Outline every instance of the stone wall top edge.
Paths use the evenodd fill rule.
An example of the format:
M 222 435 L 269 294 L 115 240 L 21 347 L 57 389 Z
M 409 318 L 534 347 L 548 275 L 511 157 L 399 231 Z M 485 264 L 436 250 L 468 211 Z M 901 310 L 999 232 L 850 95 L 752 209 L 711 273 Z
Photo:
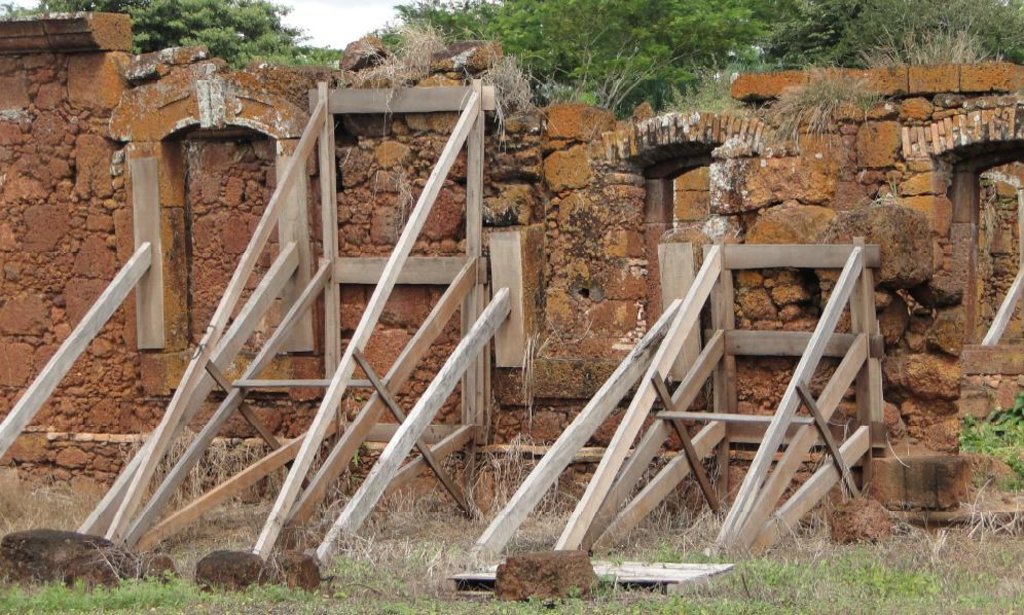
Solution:
M 129 51 L 131 47 L 131 19 L 127 14 L 98 13 L 66 13 L 17 18 L 0 21 L 0 55 L 58 52 Z

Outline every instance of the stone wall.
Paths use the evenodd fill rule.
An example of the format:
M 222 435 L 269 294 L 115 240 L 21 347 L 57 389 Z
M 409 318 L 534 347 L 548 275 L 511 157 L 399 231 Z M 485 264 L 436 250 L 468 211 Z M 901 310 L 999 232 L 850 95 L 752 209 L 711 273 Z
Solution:
M 674 114 L 618 123 L 610 113 L 582 105 L 563 105 L 487 124 L 484 231 L 519 229 L 530 239 L 529 269 L 537 272 L 528 369 L 494 369 L 490 442 L 552 442 L 662 310 L 657 253 L 659 242 L 846 243 L 858 235 L 883 246 L 876 298 L 885 344 L 886 421 L 892 437 L 943 452 L 955 451 L 958 431 L 962 348 L 978 339 L 1016 271 L 1019 231 L 1008 178 L 1019 178 L 1024 141 L 1015 90 L 1024 83 L 1019 66 L 995 64 L 938 68 L 914 67 L 829 75 L 863 79 L 884 98 L 869 109 L 844 108 L 826 131 L 779 143 L 759 107 L 789 87 L 808 84 L 809 73 L 742 75 L 733 92 L 747 107 L 731 114 Z M 133 299 L 114 317 L 9 454 L 10 460 L 28 473 L 109 481 L 138 434 L 154 427 L 276 181 L 276 160 L 290 150 L 306 122 L 307 91 L 322 79 L 334 86 L 357 83 L 352 72 L 259 67 L 235 72 L 198 49 L 176 49 L 134 58 L 124 52 L 128 39 L 60 49 L 41 38 L 37 46 L 0 56 L 0 260 L 0 401 L 9 408 L 134 248 L 125 166 L 138 155 L 160 159 L 167 345 L 158 351 L 136 351 Z M 339 248 L 344 256 L 387 255 L 454 124 L 454 114 L 338 116 Z M 735 277 L 737 326 L 750 329 L 811 330 L 838 272 L 775 270 L 743 272 Z M 376 368 L 386 370 L 440 295 L 442 287 L 412 285 L 398 287 L 366 352 Z M 451 255 L 464 251 L 465 156 L 448 177 L 414 254 Z M 795 360 L 743 360 L 738 362 L 739 409 L 751 413 L 772 413 Z M 298 435 L 317 407 L 318 389 L 253 395 L 255 410 L 280 434 Z M 457 317 L 399 396 L 407 404 L 422 392 L 457 340 Z M 281 356 L 270 371 L 275 377 L 322 378 L 322 341 L 310 351 Z M 441 54 L 423 85 L 457 85 L 487 69 L 457 63 Z M 342 289 L 342 335 L 351 334 L 372 289 L 348 284 Z M 320 237 L 316 165 L 308 167 L 310 235 Z M 614 415 L 589 444 L 606 445 L 618 419 Z M 458 398 L 454 395 L 440 415 L 441 423 L 458 420 Z M 234 418 L 224 435 L 250 437 L 249 427 Z M 278 308 L 256 332 L 257 343 L 281 316 Z M 352 414 L 366 395 L 348 395 L 344 409 Z M 991 274 L 991 282 L 980 286 L 975 271 Z M 1017 318 L 1008 335 L 1017 340 L 1022 326 Z M 477 55 L 494 58 L 499 51 L 490 45 Z M 214 394 L 200 419 L 214 408 Z

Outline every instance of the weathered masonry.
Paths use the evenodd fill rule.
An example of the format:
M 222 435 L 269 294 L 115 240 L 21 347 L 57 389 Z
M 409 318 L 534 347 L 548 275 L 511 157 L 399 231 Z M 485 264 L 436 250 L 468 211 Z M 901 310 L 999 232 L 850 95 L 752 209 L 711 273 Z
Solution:
M 762 269 L 718 263 L 732 293 L 729 323 L 705 310 L 670 376 L 678 381 L 719 331 L 732 391 L 709 402 L 697 395 L 693 410 L 726 404 L 731 413 L 768 417 L 787 399 L 787 383 L 818 323 L 835 315 L 836 340 L 805 384 L 818 397 L 861 333 L 864 369 L 876 370 L 884 401 L 877 416 L 858 416 L 855 391 L 840 391 L 830 422 L 867 428 L 874 448 L 900 448 L 924 460 L 916 479 L 884 457 L 874 461 L 872 479 L 892 506 L 955 507 L 965 485 L 956 454 L 960 418 L 1011 404 L 1024 368 L 1022 321 L 1014 308 L 1024 286 L 1020 247 L 1024 130 L 1018 91 L 1024 84 L 1024 67 L 1001 63 L 826 72 L 824 79 L 858 79 L 883 98 L 870 109 L 846 108 L 826 131 L 785 141 L 757 110 L 782 92 L 823 76 L 799 72 L 740 75 L 732 87 L 745 109 L 729 114 L 670 114 L 618 123 L 606 110 L 562 104 L 528 116 L 494 120 L 492 90 L 475 82 L 501 50 L 481 43 L 436 58 L 418 96 L 354 90 L 346 71 L 265 67 L 236 71 L 197 48 L 130 56 L 130 25 L 122 16 L 94 14 L 0 24 L 0 408 L 38 406 L 7 451 L 5 460 L 27 475 L 109 486 L 147 433 L 158 428 L 196 356 L 218 350 L 205 342 L 210 321 L 236 327 L 239 341 L 217 366 L 227 384 L 245 389 L 245 411 L 226 418 L 217 435 L 279 442 L 301 436 L 323 408 L 327 385 L 350 340 L 364 336 L 359 375 L 390 373 L 438 304 L 459 305 L 392 396 L 406 410 L 423 396 L 498 289 L 511 289 L 510 316 L 455 390 L 439 409 L 424 440 L 445 450 L 507 444 L 521 435 L 540 447 L 553 444 L 675 300 L 683 298 L 715 244 L 827 244 L 846 251 L 836 264 L 805 263 L 807 252 Z M 873 253 L 870 269 L 877 331 L 868 315 L 832 314 L 827 308 L 849 255 Z M 360 326 L 419 199 L 431 190 L 432 206 L 408 248 L 410 257 L 369 329 Z M 472 148 L 455 148 L 447 174 L 430 179 L 462 121 L 470 90 L 480 96 Z M 586 446 L 614 449 L 625 402 L 586 435 Z M 210 380 L 210 393 L 191 414 L 190 429 L 200 431 L 229 397 Z M 283 215 L 254 258 L 248 248 L 276 191 Z M 352 386 L 340 399 L 338 417 L 355 421 L 375 389 Z M 397 429 L 383 408 L 364 437 L 384 444 Z M 595 468 L 568 464 L 567 489 L 580 491 Z M 251 362 L 272 341 L 277 346 L 259 375 L 248 374 Z M 331 269 L 327 293 L 306 296 L 326 262 Z M 804 332 L 790 353 L 772 352 L 783 338 L 777 332 Z M 315 148 L 297 152 L 306 129 L 319 121 Z M 45 386 L 33 383 L 49 364 L 66 372 Z M 490 476 L 477 480 L 476 503 L 488 507 Z M 228 287 L 237 292 L 237 309 L 217 309 Z M 447 292 L 461 281 L 470 299 L 454 301 Z M 237 265 L 248 258 L 251 272 L 231 283 Z M 303 386 L 270 388 L 267 381 L 299 381 Z M 463 275 L 467 255 L 478 263 L 471 278 Z M 736 486 L 746 466 L 732 463 Z M 318 111 L 320 82 L 329 100 Z M 666 432 L 672 451 L 682 443 Z

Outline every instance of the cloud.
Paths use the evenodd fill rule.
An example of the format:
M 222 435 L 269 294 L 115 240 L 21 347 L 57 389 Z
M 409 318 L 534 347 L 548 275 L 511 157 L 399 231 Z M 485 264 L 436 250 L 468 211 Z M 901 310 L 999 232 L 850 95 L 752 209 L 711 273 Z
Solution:
M 292 11 L 285 19 L 286 23 L 303 29 L 310 38 L 307 42 L 313 45 L 340 48 L 370 32 L 376 30 L 395 18 L 394 7 L 401 2 L 394 0 L 279 0 L 283 4 L 291 7 Z

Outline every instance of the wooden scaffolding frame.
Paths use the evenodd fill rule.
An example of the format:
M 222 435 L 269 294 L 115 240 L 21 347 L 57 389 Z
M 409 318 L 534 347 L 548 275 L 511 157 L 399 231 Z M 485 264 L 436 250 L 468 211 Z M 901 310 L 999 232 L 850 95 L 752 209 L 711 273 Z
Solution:
M 860 463 L 863 481 L 871 467 L 862 461 L 870 456 L 882 424 L 881 356 L 885 353 L 875 313 L 873 270 L 880 265 L 880 249 L 857 240 L 853 245 L 718 245 L 706 247 L 703 263 L 683 297 L 670 303 L 656 322 L 544 456 L 476 543 L 476 551 L 486 556 L 498 556 L 583 445 L 635 386 L 635 392 L 588 486 L 555 545 L 555 549 L 588 549 L 611 546 L 639 523 L 692 472 L 711 507 L 717 510 L 728 493 L 727 477 L 731 446 L 758 443 L 757 453 L 724 519 L 717 543 L 725 550 L 762 549 L 774 543 L 841 480 L 854 494 L 857 489 L 850 469 Z M 814 332 L 735 330 L 733 271 L 774 268 L 842 269 Z M 737 414 L 735 356 L 800 356 L 789 384 L 774 416 L 757 416 Z M 857 428 L 838 444 L 828 422 L 852 385 L 856 394 Z M 820 467 L 781 507 L 775 508 L 811 449 L 819 445 L 833 461 Z M 644 473 L 672 433 L 680 437 L 684 449 L 633 495 Z M 842 359 L 818 397 L 814 398 L 807 387 L 824 356 Z M 702 309 L 710 301 L 712 327 L 699 354 L 687 348 L 696 337 Z M 686 411 L 712 378 L 713 412 Z M 717 491 L 703 469 L 704 459 L 714 454 L 718 463 Z M 836 327 L 848 304 L 852 333 L 836 333 Z M 648 429 L 640 434 L 656 403 L 663 405 Z M 686 424 L 703 426 L 691 439 Z M 673 392 L 668 378 L 681 369 Z M 799 407 L 806 407 L 810 416 L 797 416 Z M 684 275 L 681 270 L 664 275 Z
M 482 257 L 482 214 L 485 112 L 495 108 L 493 89 L 475 81 L 467 87 L 396 90 L 331 90 L 323 83 L 311 94 L 311 118 L 278 180 L 277 186 L 161 421 L 79 530 L 145 549 L 189 526 L 209 511 L 279 469 L 289 466 L 285 480 L 252 551 L 266 560 L 286 525 L 308 519 L 365 440 L 383 435 L 388 443 L 366 480 L 342 512 L 317 552 L 326 563 L 340 535 L 356 532 L 380 498 L 429 467 L 455 501 L 467 513 L 474 508 L 465 491 L 442 467 L 441 460 L 464 447 L 473 447 L 488 421 L 490 343 L 521 302 L 522 285 L 497 288 L 489 298 L 486 261 Z M 339 258 L 334 115 L 345 113 L 401 113 L 458 112 L 459 118 L 389 258 Z M 272 449 L 268 454 L 177 511 L 167 511 L 171 498 L 227 420 L 237 411 Z M 448 288 L 387 373 L 379 376 L 362 355 L 396 283 L 445 284 Z M 466 255 L 461 257 L 414 257 L 409 255 L 447 176 L 464 145 L 467 151 Z M 281 442 L 246 405 L 246 394 L 255 389 L 277 389 L 291 387 L 323 387 L 326 392 L 305 435 Z M 259 375 L 286 346 L 298 323 L 305 319 L 323 294 L 325 380 L 265 380 Z M 406 414 L 394 397 L 458 309 L 462 315 L 461 341 L 412 409 Z M 314 149 L 318 149 L 323 250 L 316 273 L 302 272 L 302 254 L 310 251 L 309 236 L 295 236 L 307 204 L 293 195 Z M 284 317 L 239 379 L 231 381 L 224 374 L 276 298 L 288 292 L 292 300 Z M 224 400 L 150 495 L 149 491 L 158 464 L 215 387 L 224 391 Z M 340 324 L 341 284 L 374 284 L 374 291 L 350 340 L 343 344 Z M 274 262 L 232 320 L 231 316 L 275 226 L 283 239 Z M 461 380 L 463 401 L 460 425 L 431 425 L 433 418 Z M 374 392 L 352 421 L 338 415 L 346 390 L 361 387 Z M 327 458 L 312 478 L 308 476 L 315 458 L 329 444 Z M 398 424 L 378 423 L 384 411 L 390 413 Z M 414 447 L 420 455 L 403 465 Z M 358 368 L 366 379 L 354 379 Z

